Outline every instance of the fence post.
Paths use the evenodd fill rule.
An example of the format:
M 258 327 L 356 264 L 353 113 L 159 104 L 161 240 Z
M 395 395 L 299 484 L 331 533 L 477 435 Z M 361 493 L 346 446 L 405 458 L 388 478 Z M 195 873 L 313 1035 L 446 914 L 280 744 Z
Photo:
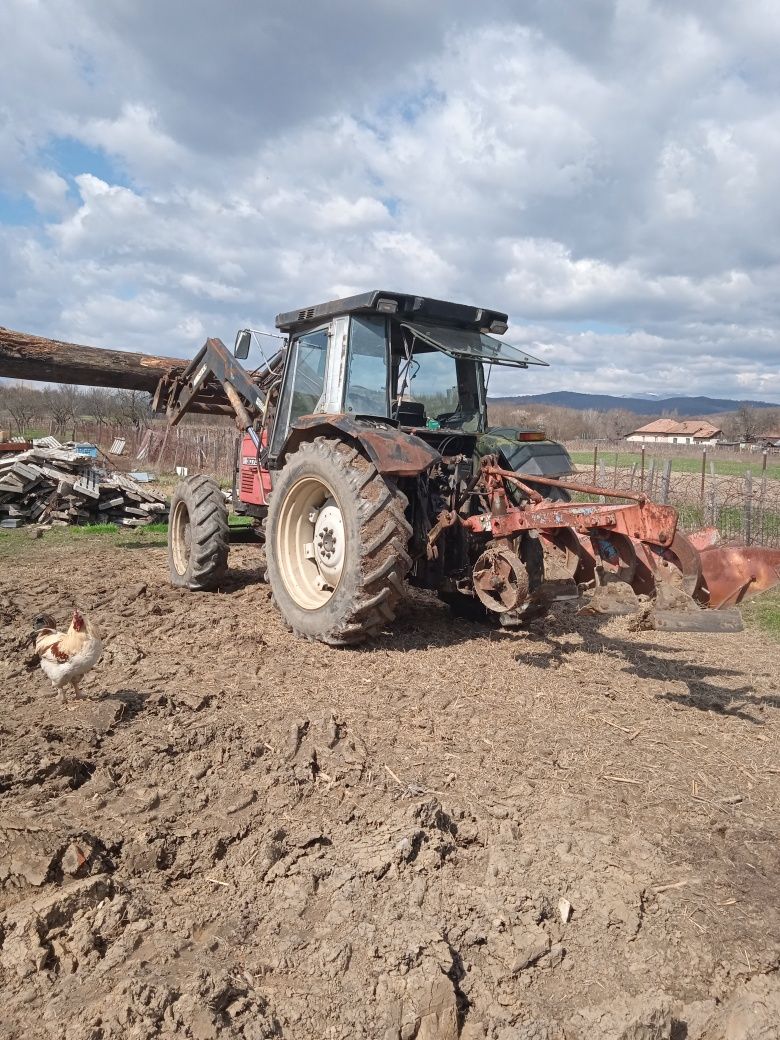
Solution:
M 767 476 L 766 472 L 768 451 L 764 450 L 762 461 L 762 477 L 760 494 L 759 499 L 759 515 L 758 520 L 760 533 L 759 536 L 759 544 L 765 544 L 765 520 L 766 516 L 765 509 L 765 505 L 767 486 Z
M 705 476 L 706 472 L 707 450 L 705 446 L 702 450 L 701 481 L 700 492 L 700 496 L 703 504 L 705 490 Z
M 599 483 L 601 487 L 606 487 L 606 466 L 602 458 L 599 462 Z M 601 496 L 602 502 L 606 502 L 606 496 Z
M 641 448 L 641 467 L 640 486 L 640 490 L 644 492 L 645 482 L 645 448 L 644 443 Z
M 749 546 L 752 541 L 752 476 L 750 468 L 745 472 L 744 485 L 744 518 L 743 523 L 745 544 Z
M 666 463 L 662 480 L 662 494 L 661 499 L 664 504 L 667 504 L 669 499 L 670 483 L 673 459 L 669 459 Z
M 595 485 L 597 473 L 598 451 L 598 446 L 594 444 L 593 455 L 593 476 L 592 481 Z
M 717 492 L 717 488 L 715 483 L 713 483 L 710 488 L 710 522 L 713 527 L 718 527 Z
M 632 465 L 630 477 L 630 490 L 633 491 L 635 478 L 638 465 L 635 461 Z
M 656 461 L 653 457 L 650 462 L 650 466 L 648 480 L 648 494 L 652 497 L 654 489 L 655 471 Z

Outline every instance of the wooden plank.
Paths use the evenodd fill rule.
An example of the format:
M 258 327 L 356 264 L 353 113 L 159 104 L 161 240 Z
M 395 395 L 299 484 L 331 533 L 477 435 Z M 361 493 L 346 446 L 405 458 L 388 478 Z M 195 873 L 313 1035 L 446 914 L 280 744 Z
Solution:
M 712 610 L 703 609 L 688 611 L 653 611 L 654 629 L 669 631 L 715 632 L 741 632 L 744 628 L 741 612 L 735 609 Z
M 76 494 L 89 497 L 95 500 L 99 500 L 100 496 L 100 493 L 97 487 L 83 480 L 80 480 L 73 484 L 73 489 Z
M 101 512 L 118 506 L 120 507 L 124 505 L 124 497 L 121 495 L 100 502 L 98 508 Z

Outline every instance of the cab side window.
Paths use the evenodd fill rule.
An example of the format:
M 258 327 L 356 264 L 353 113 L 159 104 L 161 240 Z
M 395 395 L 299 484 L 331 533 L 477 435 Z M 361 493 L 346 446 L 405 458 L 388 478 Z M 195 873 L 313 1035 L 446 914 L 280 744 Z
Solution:
M 328 342 L 328 329 L 324 328 L 303 335 L 294 340 L 290 349 L 290 355 L 278 412 L 278 419 L 274 429 L 272 453 L 276 454 L 280 451 L 291 425 L 300 417 L 315 412 L 323 394 Z
M 344 408 L 346 412 L 385 417 L 389 415 L 388 380 L 388 361 L 389 347 L 386 331 L 386 323 L 383 318 L 367 317 L 353 317 L 351 321 Z

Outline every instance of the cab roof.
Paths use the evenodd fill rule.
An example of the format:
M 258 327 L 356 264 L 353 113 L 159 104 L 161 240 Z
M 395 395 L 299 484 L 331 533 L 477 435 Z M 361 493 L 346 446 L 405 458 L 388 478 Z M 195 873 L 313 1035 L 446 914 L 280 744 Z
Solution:
M 357 295 L 277 315 L 275 325 L 282 332 L 291 333 L 341 315 L 372 312 L 392 314 L 400 318 L 451 325 L 460 328 L 489 330 L 500 334 L 506 331 L 508 320 L 507 313 L 424 297 L 381 290 L 372 290 Z

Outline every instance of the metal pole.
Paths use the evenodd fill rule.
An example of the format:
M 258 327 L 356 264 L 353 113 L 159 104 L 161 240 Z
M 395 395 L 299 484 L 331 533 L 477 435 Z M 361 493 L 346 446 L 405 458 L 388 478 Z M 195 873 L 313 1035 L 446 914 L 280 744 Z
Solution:
M 707 456 L 707 450 L 705 446 L 702 451 L 701 479 L 700 496 L 703 502 L 705 491 L 705 480 Z
M 662 480 L 662 503 L 667 504 L 669 499 L 670 483 L 673 459 L 669 459 L 666 464 L 664 474 Z
M 762 460 L 762 475 L 761 488 L 759 500 L 759 523 L 760 527 L 759 544 L 765 544 L 765 503 L 767 487 L 767 477 L 766 473 L 767 459 L 768 452 L 764 449 Z
M 641 451 L 641 465 L 640 486 L 640 490 L 644 491 L 645 481 L 645 448 L 642 444 Z
M 749 546 L 752 541 L 752 477 L 751 470 L 749 469 L 745 473 L 744 490 L 744 536 L 745 544 Z
M 598 446 L 594 444 L 593 455 L 593 474 L 592 481 L 595 485 L 596 481 L 597 472 L 598 452 Z

